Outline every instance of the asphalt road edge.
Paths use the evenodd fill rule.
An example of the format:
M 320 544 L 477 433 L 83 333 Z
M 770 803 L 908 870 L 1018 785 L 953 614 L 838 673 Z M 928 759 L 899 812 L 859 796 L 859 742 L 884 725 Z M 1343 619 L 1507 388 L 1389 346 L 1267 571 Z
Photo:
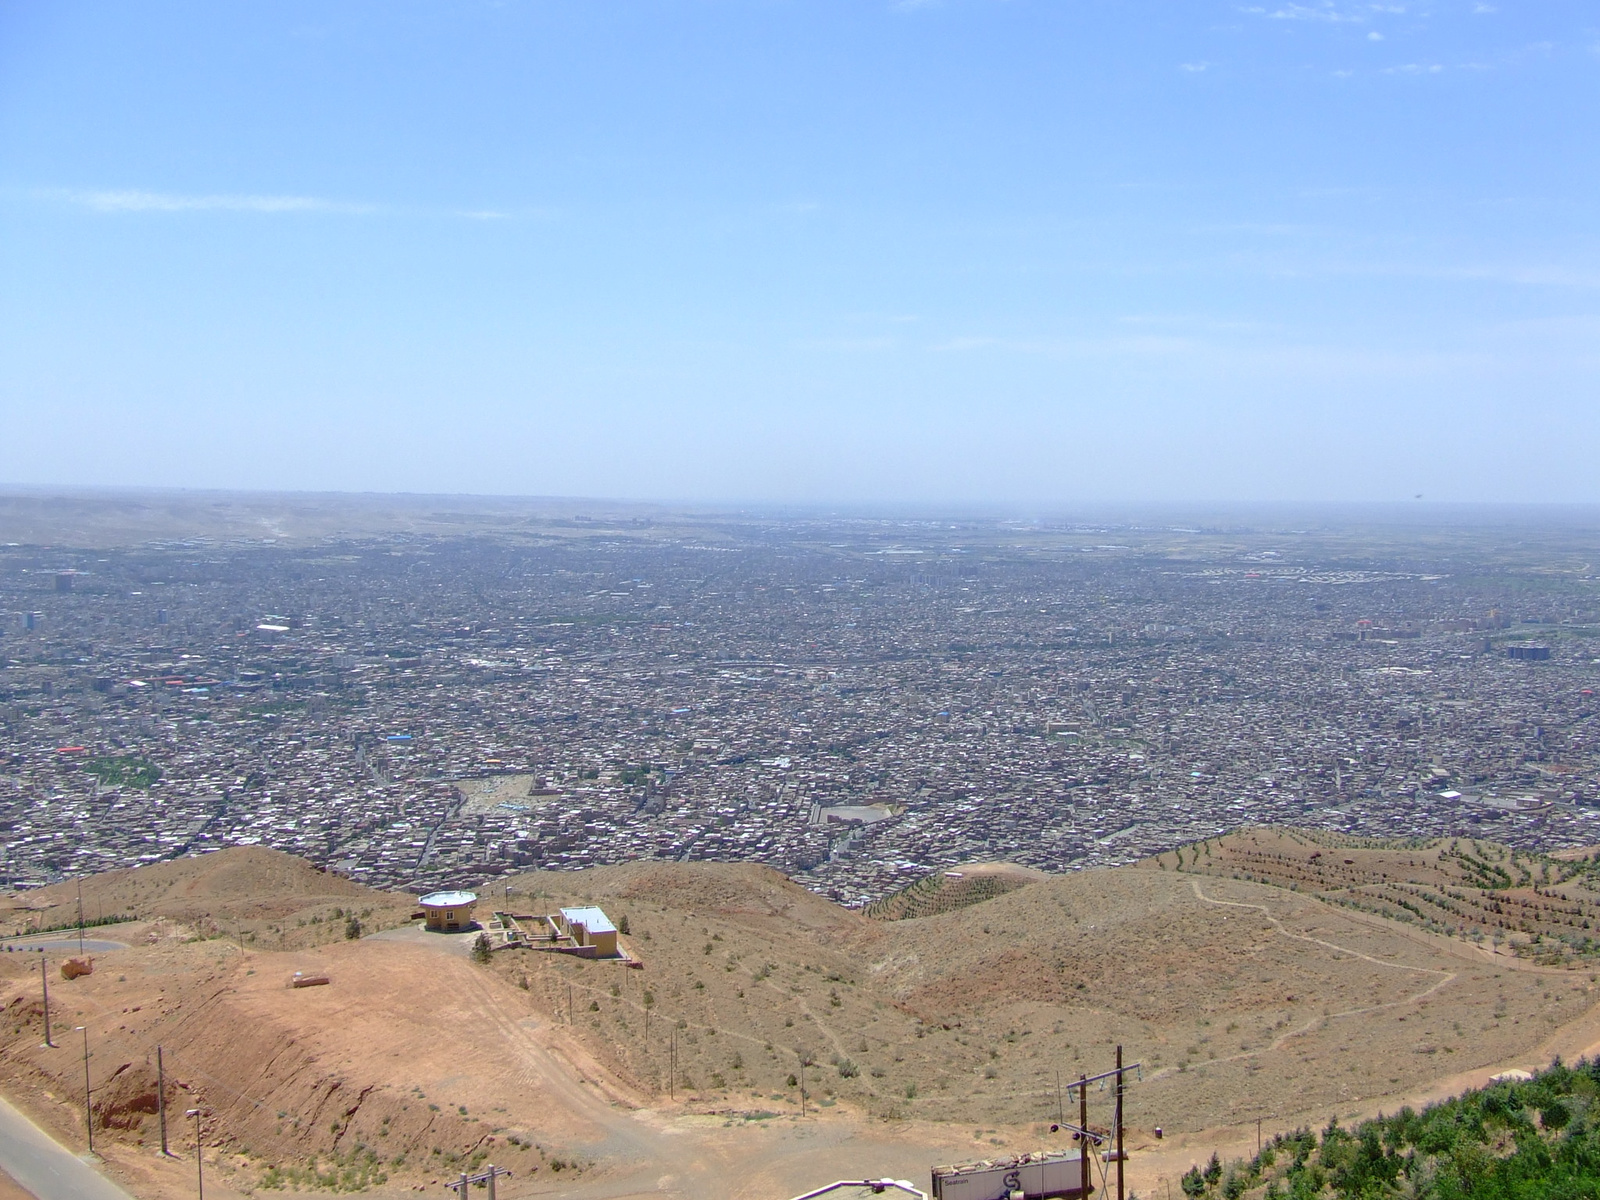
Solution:
M 40 1200 L 135 1200 L 129 1193 L 108 1179 L 77 1154 L 63 1146 L 0 1095 L 0 1166 L 21 1186 Z

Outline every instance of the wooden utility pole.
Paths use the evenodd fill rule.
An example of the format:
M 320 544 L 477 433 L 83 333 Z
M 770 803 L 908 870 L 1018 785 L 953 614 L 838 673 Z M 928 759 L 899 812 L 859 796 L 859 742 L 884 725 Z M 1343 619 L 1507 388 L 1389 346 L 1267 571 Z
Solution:
M 1124 1115 L 1123 1103 L 1124 1089 L 1123 1047 L 1119 1044 L 1116 1048 L 1116 1090 L 1115 1113 L 1115 1152 L 1117 1168 L 1117 1200 L 1124 1200 Z
M 1081 1073 L 1078 1088 L 1080 1100 L 1080 1130 L 1086 1131 L 1079 1134 L 1080 1154 L 1080 1200 L 1088 1200 L 1090 1185 L 1090 1169 L 1088 1165 L 1088 1156 L 1090 1152 L 1091 1142 L 1086 1132 L 1088 1128 L 1087 1113 L 1087 1077 Z
M 802 1118 L 806 1115 L 806 1101 L 807 1095 L 806 1091 L 804 1070 L 806 1065 L 804 1053 L 797 1051 L 797 1056 L 799 1060 L 799 1087 L 801 1111 Z
M 669 1095 L 675 1101 L 676 1063 L 676 1025 L 671 1029 L 669 1056 Z
M 161 1153 L 163 1157 L 170 1157 L 165 1096 L 163 1049 L 159 1044 L 157 1048 L 158 1068 L 158 1111 L 161 1145 Z

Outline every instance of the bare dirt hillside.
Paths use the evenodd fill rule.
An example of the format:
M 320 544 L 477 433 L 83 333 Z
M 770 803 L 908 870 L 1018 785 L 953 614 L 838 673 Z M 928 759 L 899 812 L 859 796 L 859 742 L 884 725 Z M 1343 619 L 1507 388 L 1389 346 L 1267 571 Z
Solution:
M 372 889 L 319 869 L 297 857 L 262 847 L 236 847 L 209 854 L 96 875 L 81 883 L 82 915 L 91 923 L 125 914 L 143 921 L 167 920 L 183 927 L 189 936 L 227 935 L 249 945 L 289 949 L 344 937 L 348 915 L 354 913 L 367 931 L 403 923 L 413 910 L 415 897 Z M 0 898 L 0 936 L 22 935 L 39 928 L 64 929 L 78 920 L 80 884 L 71 882 Z
M 1599 997 L 1588 974 L 1546 971 L 1276 887 L 1154 870 L 1090 872 L 1048 879 L 953 913 L 885 923 L 834 910 L 831 919 L 784 920 L 764 911 L 755 894 L 790 886 L 756 868 L 688 867 L 699 879 L 687 893 L 635 886 L 631 867 L 522 879 L 521 886 L 549 892 L 562 880 L 629 919 L 628 946 L 648 967 L 623 978 L 535 954 L 499 956 L 493 964 L 560 1009 L 573 997 L 574 1021 L 593 1052 L 642 1088 L 666 1087 L 669 1046 L 641 1035 L 647 989 L 654 1026 L 679 1022 L 679 1082 L 715 1094 L 796 1094 L 786 1083 L 802 1057 L 814 1064 L 813 1089 L 884 1118 L 1017 1124 L 1049 1114 L 1055 1105 L 1056 1076 L 1102 1069 L 1116 1041 L 1143 1064 L 1144 1083 L 1130 1102 L 1135 1120 L 1172 1129 L 1200 1129 L 1255 1114 L 1325 1113 L 1344 1104 L 1407 1093 L 1440 1076 L 1530 1053 L 1559 1027 L 1584 1016 Z
M 1600 1045 L 1597 981 L 1584 967 L 1550 966 L 1281 886 L 1166 864 L 1045 878 L 953 912 L 885 922 L 835 907 L 763 867 L 645 863 L 500 880 L 482 906 L 541 913 L 574 902 L 598 903 L 626 929 L 622 944 L 644 969 L 513 948 L 474 962 L 470 935 L 444 938 L 401 924 L 370 937 L 291 946 L 265 937 L 311 911 L 407 912 L 412 898 L 373 893 L 264 852 L 157 866 L 85 883 L 138 912 L 140 922 L 104 932 L 129 946 L 99 953 L 92 977 L 51 981 L 56 1028 L 89 1027 L 95 1118 L 114 1164 L 144 1194 L 180 1196 L 185 1179 L 154 1159 L 154 1047 L 166 1047 L 174 1107 L 201 1107 L 217 1171 L 236 1188 L 337 1181 L 385 1195 L 435 1187 L 463 1166 L 492 1160 L 518 1171 L 501 1195 L 782 1197 L 851 1173 L 924 1178 L 931 1162 L 1048 1144 L 1060 1080 L 1105 1069 L 1117 1042 L 1143 1067 L 1129 1097 L 1137 1180 L 1148 1186 L 1245 1134 L 1368 1111 Z M 0 953 L 0 1084 L 69 1139 L 82 1137 L 80 1055 L 44 1048 L 35 955 Z M 258 939 L 206 936 L 223 912 L 238 913 Z M 328 974 L 327 987 L 288 989 L 293 971 Z M 1107 1096 L 1093 1094 L 1091 1122 L 1107 1122 Z

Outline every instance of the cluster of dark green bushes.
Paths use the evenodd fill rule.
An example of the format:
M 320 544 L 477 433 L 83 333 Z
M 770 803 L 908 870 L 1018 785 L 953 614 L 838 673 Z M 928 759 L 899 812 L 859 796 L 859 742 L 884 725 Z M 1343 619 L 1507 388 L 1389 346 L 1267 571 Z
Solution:
M 387 1182 L 388 1176 L 383 1163 L 374 1151 L 362 1145 L 358 1145 L 347 1153 L 315 1156 L 305 1165 L 269 1166 L 260 1178 L 258 1186 L 263 1189 L 299 1191 L 303 1188 L 325 1191 L 342 1192 L 363 1191 Z M 395 1159 L 395 1165 L 403 1165 L 403 1159 Z
M 1565 1066 L 1558 1061 L 1530 1081 L 1499 1083 L 1417 1111 L 1408 1107 L 1347 1129 L 1332 1121 L 1320 1134 L 1306 1129 L 1275 1137 L 1255 1158 L 1225 1166 L 1214 1156 L 1204 1168 L 1194 1167 L 1183 1177 L 1182 1188 L 1189 1200 L 1409 1200 L 1596 1200 L 1600 1187 L 1600 1060 Z

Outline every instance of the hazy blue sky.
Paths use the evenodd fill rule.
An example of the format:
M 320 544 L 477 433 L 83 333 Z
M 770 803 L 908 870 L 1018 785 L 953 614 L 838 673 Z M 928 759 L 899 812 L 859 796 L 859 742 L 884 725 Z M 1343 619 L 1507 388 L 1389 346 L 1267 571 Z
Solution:
M 1600 5 L 1564 0 L 1405 3 L 1034 0 L 397 3 L 0 3 L 0 482 L 533 493 L 660 498 L 818 500 L 1600 499 Z

